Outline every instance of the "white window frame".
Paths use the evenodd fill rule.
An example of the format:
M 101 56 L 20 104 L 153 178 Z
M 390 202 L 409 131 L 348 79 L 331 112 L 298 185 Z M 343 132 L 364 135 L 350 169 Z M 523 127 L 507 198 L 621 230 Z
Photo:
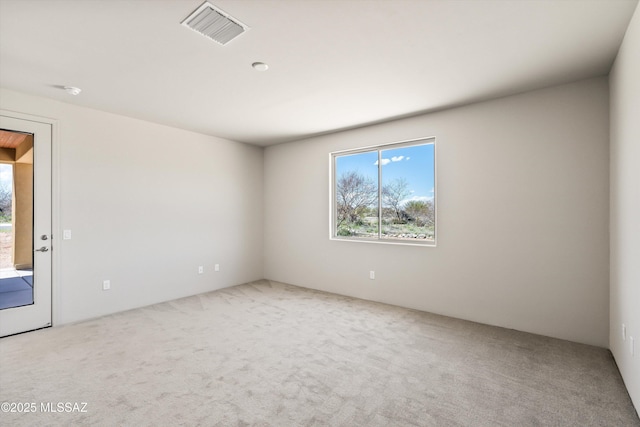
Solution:
M 330 168 L 330 194 L 329 207 L 330 211 L 329 232 L 330 240 L 361 243 L 370 243 L 427 247 L 437 247 L 438 230 L 437 175 L 437 150 L 435 137 L 422 137 L 414 139 L 350 149 L 331 152 L 329 155 Z M 382 220 L 382 175 L 381 171 L 382 165 L 382 151 L 398 148 L 433 144 L 434 157 L 434 239 L 421 241 L 414 239 L 410 240 L 397 238 L 381 238 Z M 355 238 L 337 235 L 336 167 L 336 158 L 343 156 L 377 151 L 378 157 L 378 238 Z

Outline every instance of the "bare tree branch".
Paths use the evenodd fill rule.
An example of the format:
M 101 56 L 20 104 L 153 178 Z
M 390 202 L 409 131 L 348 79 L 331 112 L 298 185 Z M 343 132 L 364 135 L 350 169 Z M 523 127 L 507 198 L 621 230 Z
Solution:
M 350 171 L 341 175 L 337 182 L 336 189 L 337 217 L 337 227 L 340 227 L 345 221 L 349 222 L 353 222 L 357 221 L 364 209 L 376 203 L 377 197 L 377 187 L 375 183 L 372 179 L 360 174 L 356 171 Z
M 403 202 L 410 193 L 407 180 L 403 178 L 399 178 L 384 186 L 382 190 L 382 199 L 384 206 L 392 209 L 399 223 L 403 222 L 402 212 L 403 210 Z

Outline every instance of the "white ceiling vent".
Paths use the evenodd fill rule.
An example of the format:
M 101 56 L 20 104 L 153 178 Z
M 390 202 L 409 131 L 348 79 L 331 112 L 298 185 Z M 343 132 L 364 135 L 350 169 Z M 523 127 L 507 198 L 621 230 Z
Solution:
M 248 30 L 249 27 L 211 4 L 207 2 L 205 2 L 182 22 L 183 25 L 205 36 L 222 45 L 225 45 Z

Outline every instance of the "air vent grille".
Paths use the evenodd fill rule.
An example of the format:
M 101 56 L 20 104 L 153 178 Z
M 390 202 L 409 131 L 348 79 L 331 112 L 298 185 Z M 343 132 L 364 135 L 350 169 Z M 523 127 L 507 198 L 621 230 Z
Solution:
M 222 45 L 225 45 L 248 30 L 249 27 L 207 2 L 205 2 L 182 22 L 182 24 Z

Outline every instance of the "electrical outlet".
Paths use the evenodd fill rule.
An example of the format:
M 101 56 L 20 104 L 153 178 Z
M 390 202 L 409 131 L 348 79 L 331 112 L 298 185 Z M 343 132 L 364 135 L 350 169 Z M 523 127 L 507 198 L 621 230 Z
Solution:
M 215 264 L 214 269 L 217 272 L 221 271 L 220 270 L 220 266 L 219 264 Z
M 110 290 L 111 284 L 110 285 L 110 280 L 104 280 L 103 283 L 102 287 L 104 291 L 109 290 Z
M 369 272 L 369 277 L 371 280 L 375 280 L 375 270 L 374 272 L 373 270 Z
M 204 268 L 203 266 L 199 266 L 198 269 L 198 274 L 203 274 L 204 272 Z
M 624 342 L 626 339 L 626 325 L 624 324 L 622 324 L 622 338 Z

